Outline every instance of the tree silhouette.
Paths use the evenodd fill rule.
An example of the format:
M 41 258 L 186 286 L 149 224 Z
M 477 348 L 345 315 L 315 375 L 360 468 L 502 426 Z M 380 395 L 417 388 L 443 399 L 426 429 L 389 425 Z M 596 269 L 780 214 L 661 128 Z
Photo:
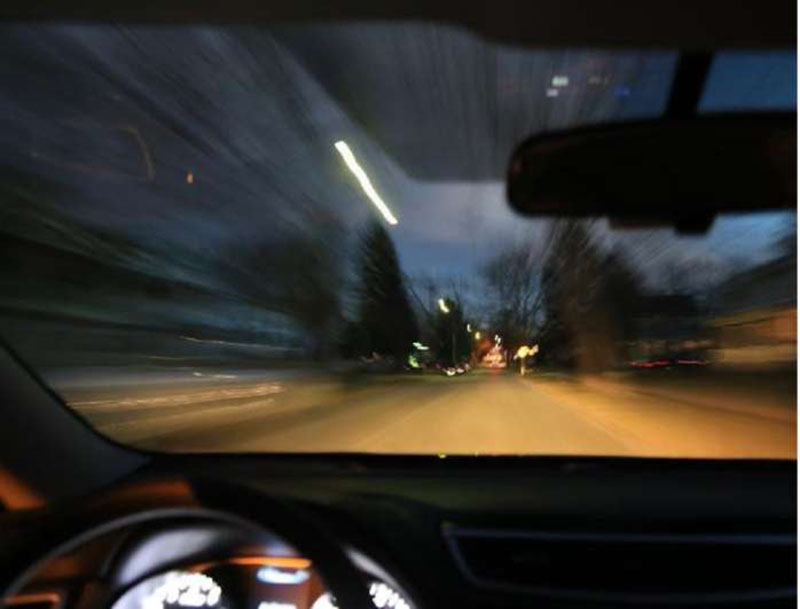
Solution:
M 538 245 L 512 244 L 500 250 L 480 271 L 494 305 L 489 315 L 492 327 L 501 335 L 508 346 L 516 348 L 533 340 L 539 328 L 538 324 L 543 305 L 542 292 L 540 288 L 540 279 L 542 267 L 542 254 Z
M 278 236 L 258 242 L 237 244 L 234 250 L 221 259 L 220 275 L 225 277 L 233 293 L 266 310 L 283 314 L 295 322 L 303 332 L 307 354 L 318 361 L 328 358 L 332 353 L 342 317 L 341 293 L 344 280 L 344 254 L 340 244 L 343 230 L 337 216 L 321 207 L 309 204 L 301 210 L 302 222 L 296 227 L 286 226 Z
M 596 242 L 590 223 L 571 220 L 557 222 L 553 227 L 552 246 L 544 266 L 542 282 L 546 322 L 541 335 L 542 352 L 545 358 L 558 363 L 576 366 L 582 370 L 597 370 L 614 366 L 622 355 L 620 350 L 624 340 L 632 338 L 636 330 L 635 319 L 638 303 L 642 295 L 641 280 L 628 263 L 623 250 L 604 251 Z
M 395 248 L 390 236 L 383 226 L 375 222 L 365 230 L 357 253 L 359 278 L 358 293 L 358 318 L 357 325 L 359 350 L 364 354 L 376 353 L 385 356 L 392 356 L 400 360 L 404 359 L 417 337 L 418 327 L 407 293 Z

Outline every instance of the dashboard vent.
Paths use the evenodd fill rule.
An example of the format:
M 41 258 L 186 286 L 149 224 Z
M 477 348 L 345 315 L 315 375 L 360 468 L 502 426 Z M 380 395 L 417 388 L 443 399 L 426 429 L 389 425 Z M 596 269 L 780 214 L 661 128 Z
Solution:
M 601 600 L 643 602 L 731 602 L 791 598 L 796 597 L 796 537 L 792 535 L 658 535 L 558 532 L 545 532 L 467 529 L 446 525 L 444 535 L 460 571 L 473 585 L 488 589 L 537 594 L 581 600 Z

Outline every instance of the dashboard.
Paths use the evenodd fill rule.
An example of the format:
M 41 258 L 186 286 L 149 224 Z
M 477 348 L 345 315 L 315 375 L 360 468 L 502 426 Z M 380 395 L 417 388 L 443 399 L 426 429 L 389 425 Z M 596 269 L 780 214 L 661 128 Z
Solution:
M 5 519 L 0 552 L 0 577 L 33 564 L 12 586 L 5 604 L 21 609 L 367 609 L 344 601 L 339 592 L 349 580 L 373 607 L 394 609 L 459 608 L 637 609 L 656 605 L 676 608 L 769 609 L 796 605 L 796 474 L 791 463 L 659 463 L 658 470 L 645 461 L 608 460 L 595 462 L 444 459 L 322 459 L 189 456 L 162 458 L 132 479 L 75 501 Z M 347 568 L 335 569 L 338 555 Z
M 188 510 L 165 514 L 160 511 L 141 515 L 128 522 L 124 519 L 107 531 L 102 527 L 76 539 L 66 551 L 58 552 L 36 568 L 35 577 L 5 603 L 23 609 L 282 609 L 339 609 L 337 598 L 313 560 L 305 556 L 280 536 L 243 519 L 207 510 Z M 365 554 L 353 548 L 346 548 L 346 556 L 373 606 L 382 609 L 416 609 L 410 597 L 390 574 Z

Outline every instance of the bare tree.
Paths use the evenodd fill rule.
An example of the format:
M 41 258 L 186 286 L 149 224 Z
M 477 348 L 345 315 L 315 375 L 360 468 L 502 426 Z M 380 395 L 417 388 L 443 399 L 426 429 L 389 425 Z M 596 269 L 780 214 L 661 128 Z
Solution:
M 507 343 L 526 343 L 536 335 L 542 321 L 544 300 L 541 288 L 541 277 L 543 262 L 542 248 L 537 245 L 523 244 L 512 244 L 503 249 L 484 266 L 481 273 L 492 304 L 489 316 L 493 325 L 500 334 L 506 337 Z

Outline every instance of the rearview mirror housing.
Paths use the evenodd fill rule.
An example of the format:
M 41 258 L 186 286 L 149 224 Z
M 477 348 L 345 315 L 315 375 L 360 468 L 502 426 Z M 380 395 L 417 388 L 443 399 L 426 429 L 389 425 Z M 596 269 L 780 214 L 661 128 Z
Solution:
M 513 208 L 524 215 L 545 216 L 590 217 L 607 216 L 618 225 L 674 225 L 679 232 L 706 232 L 717 213 L 789 208 L 796 207 L 796 113 L 781 113 L 709 115 L 616 124 L 537 135 L 522 143 L 513 154 L 508 173 L 507 194 Z

